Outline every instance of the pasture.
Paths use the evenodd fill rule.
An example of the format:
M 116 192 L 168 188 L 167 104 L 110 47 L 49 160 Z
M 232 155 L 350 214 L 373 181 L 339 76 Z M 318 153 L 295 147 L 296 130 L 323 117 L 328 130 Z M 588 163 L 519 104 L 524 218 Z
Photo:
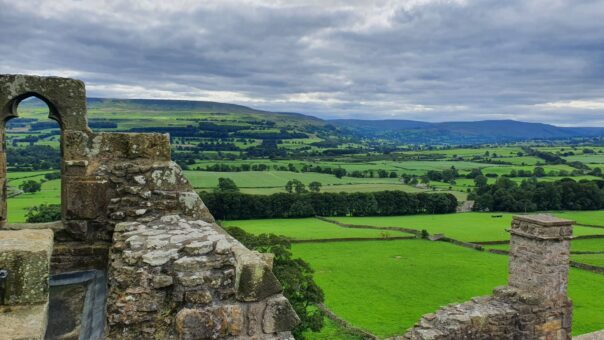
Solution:
M 510 227 L 513 213 L 489 213 L 471 212 L 469 213 L 462 213 L 438 215 L 381 216 L 377 217 L 335 217 L 334 220 L 350 224 L 379 226 L 384 227 L 402 227 L 420 230 L 425 229 L 431 234 L 437 234 L 442 233 L 449 237 L 466 242 L 480 242 L 506 240 L 509 239 L 509 235 L 505 230 Z M 604 235 L 604 229 L 578 226 L 574 227 L 574 235 Z M 599 214 L 602 212 L 596 212 L 593 214 Z
M 493 288 L 506 283 L 508 257 L 476 251 L 445 243 L 420 240 L 384 241 L 294 244 L 292 248 L 295 255 L 309 262 L 315 271 L 315 279 L 325 292 L 327 306 L 344 319 L 359 327 L 364 328 L 382 337 L 401 334 L 418 320 L 421 315 L 431 312 L 448 303 L 461 302 L 475 296 L 490 294 Z M 580 334 L 604 328 L 604 276 L 583 271 L 571 269 L 569 293 L 575 304 L 573 334 Z
M 61 189 L 60 188 L 60 179 L 56 179 L 42 183 L 42 190 L 35 193 L 26 193 L 13 197 L 8 198 L 7 202 L 8 212 L 8 222 L 25 222 L 25 218 L 28 208 L 42 204 L 60 204 Z M 24 179 L 23 178 L 9 182 L 10 185 Z
M 386 231 L 366 229 L 360 229 L 344 228 L 331 223 L 314 218 L 300 218 L 296 219 L 277 219 L 255 220 L 244 220 L 224 221 L 222 224 L 227 227 L 237 226 L 248 232 L 257 235 L 265 233 L 271 233 L 284 236 L 298 240 L 321 239 L 346 238 L 383 238 L 395 236 L 410 236 L 409 234 L 393 231 Z

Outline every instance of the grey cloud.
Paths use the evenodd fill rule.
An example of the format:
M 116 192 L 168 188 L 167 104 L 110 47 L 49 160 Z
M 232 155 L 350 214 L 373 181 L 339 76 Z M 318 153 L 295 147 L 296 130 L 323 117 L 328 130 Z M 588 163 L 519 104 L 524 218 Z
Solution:
M 106 1 L 54 1 L 55 6 L 33 0 L 25 0 L 18 3 L 0 0 L 0 38 L 1 72 L 71 72 L 91 84 L 90 96 L 165 97 L 224 100 L 271 110 L 304 112 L 322 117 L 385 118 L 418 119 L 432 121 L 494 119 L 515 119 L 569 125 L 602 125 L 602 112 L 572 107 L 549 110 L 537 104 L 575 100 L 602 100 L 604 94 L 604 3 L 596 1 L 470 1 L 450 2 L 446 1 L 364 2 L 321 1 L 313 3 L 212 1 L 196 6 L 175 1 L 171 8 L 152 10 L 148 2 Z

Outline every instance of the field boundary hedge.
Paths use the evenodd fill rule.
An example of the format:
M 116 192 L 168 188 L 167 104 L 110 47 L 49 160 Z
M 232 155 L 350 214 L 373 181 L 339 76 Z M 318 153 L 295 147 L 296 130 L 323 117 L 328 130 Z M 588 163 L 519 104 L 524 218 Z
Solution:
M 335 323 L 346 330 L 348 332 L 354 335 L 362 337 L 365 339 L 379 340 L 380 338 L 365 330 L 354 326 L 345 320 L 341 318 L 326 306 L 321 303 L 317 304 L 317 308 L 322 311 L 325 315 L 327 317 Z

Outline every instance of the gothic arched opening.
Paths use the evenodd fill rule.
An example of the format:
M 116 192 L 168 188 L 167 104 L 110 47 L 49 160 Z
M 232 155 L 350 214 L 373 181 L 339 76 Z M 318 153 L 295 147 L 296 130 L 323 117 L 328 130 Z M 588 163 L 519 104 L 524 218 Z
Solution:
M 61 127 L 58 121 L 55 108 L 50 102 L 43 97 L 34 93 L 27 93 L 14 99 L 10 106 L 10 113 L 4 123 L 5 133 L 4 140 L 7 175 L 6 179 L 7 219 L 8 223 L 31 222 L 45 222 L 59 220 L 61 216 Z

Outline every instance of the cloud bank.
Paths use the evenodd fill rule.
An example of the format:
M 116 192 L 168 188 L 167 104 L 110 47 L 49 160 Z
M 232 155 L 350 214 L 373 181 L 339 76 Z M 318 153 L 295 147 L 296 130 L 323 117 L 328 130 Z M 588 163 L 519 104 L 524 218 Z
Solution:
M 186 99 L 231 102 L 268 110 L 301 112 L 325 118 L 412 119 L 431 121 L 511 119 L 571 126 L 604 126 L 604 1 L 525 0 L 501 1 L 497 0 L 321 1 L 231 1 L 150 1 L 0 0 L 0 73 L 28 73 L 75 77 L 87 82 L 89 97 Z

